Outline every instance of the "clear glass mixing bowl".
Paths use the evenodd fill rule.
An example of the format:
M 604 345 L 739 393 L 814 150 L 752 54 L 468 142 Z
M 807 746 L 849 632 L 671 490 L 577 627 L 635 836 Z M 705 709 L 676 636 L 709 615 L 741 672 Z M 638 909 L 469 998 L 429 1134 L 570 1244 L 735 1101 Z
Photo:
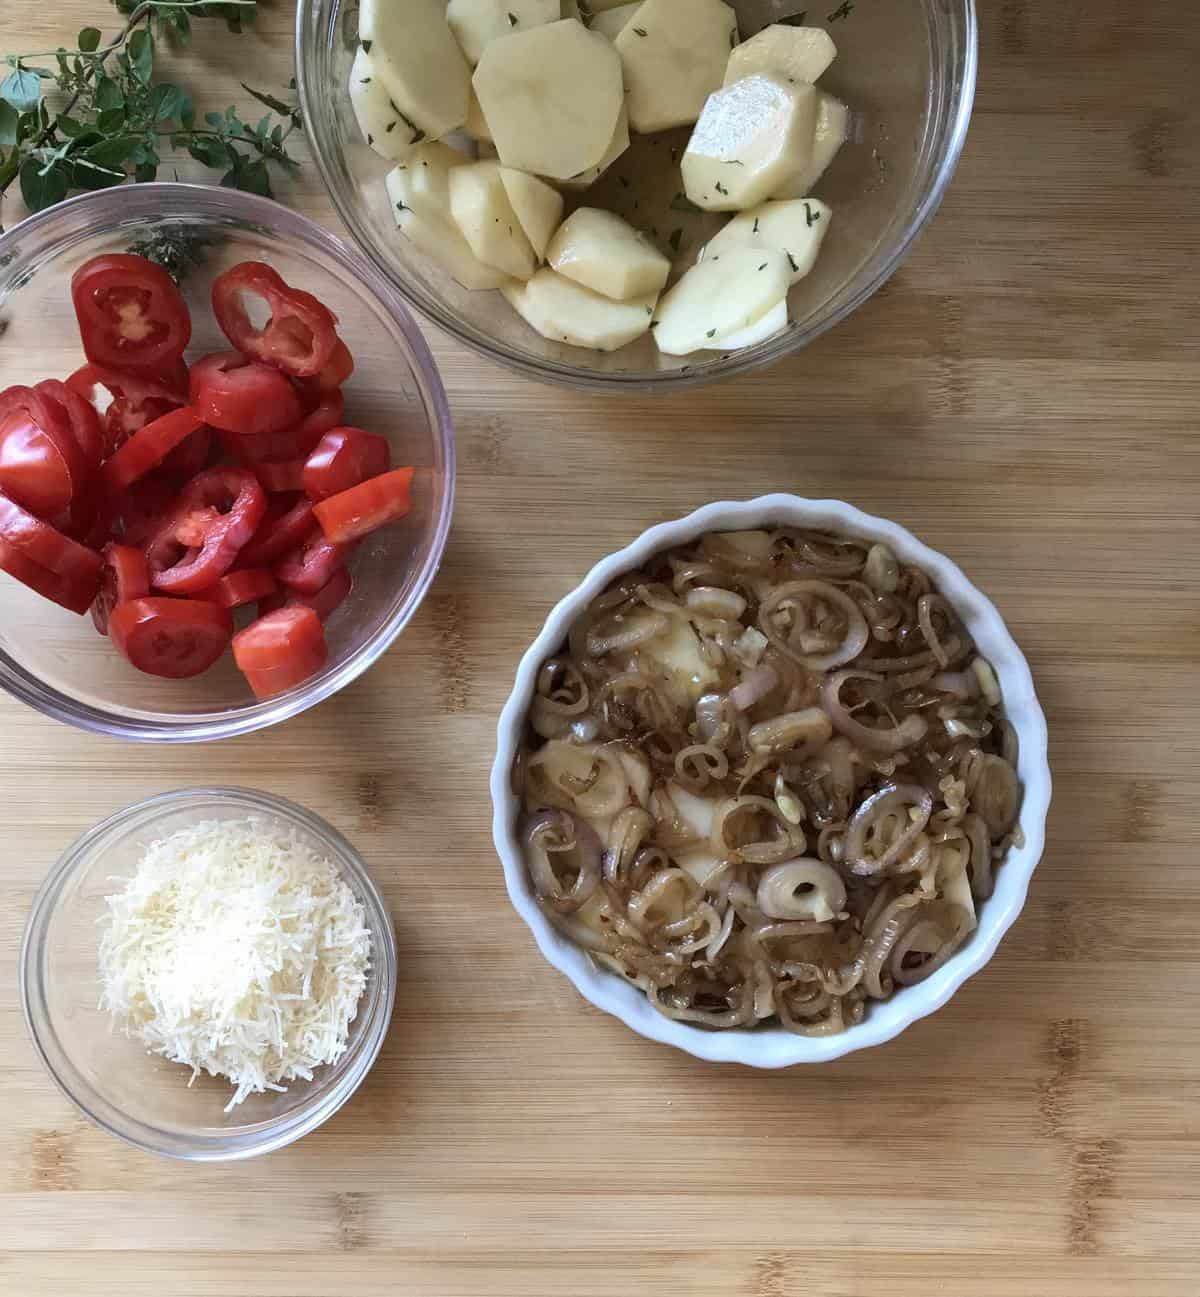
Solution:
M 0 687 L 48 715 L 102 733 L 141 740 L 190 741 L 222 738 L 259 729 L 296 715 L 350 683 L 381 655 L 411 619 L 437 571 L 450 526 L 454 489 L 454 438 L 444 391 L 431 355 L 410 313 L 388 279 L 328 231 L 272 201 L 228 189 L 182 184 L 146 184 L 89 193 L 29 218 L 0 239 L 0 388 L 66 376 L 84 362 L 69 291 L 70 276 L 79 264 L 98 253 L 125 250 L 141 239 L 172 230 L 205 239 L 206 260 L 182 283 L 195 325 L 188 358 L 229 347 L 211 315 L 210 285 L 225 268 L 247 258 L 270 262 L 287 281 L 316 295 L 339 316 L 341 333 L 354 355 L 356 368 L 346 387 L 346 420 L 389 437 L 395 465 L 417 465 L 413 508 L 408 518 L 365 539 L 353 558 L 354 592 L 327 624 L 330 658 L 323 672 L 277 698 L 258 703 L 228 655 L 208 672 L 191 680 L 166 681 L 134 670 L 95 630 L 90 617 L 78 618 L 0 573 Z
M 119 811 L 89 831 L 68 849 L 42 885 L 28 919 L 20 959 L 21 1002 L 38 1054 L 63 1092 L 98 1126 L 146 1151 L 186 1160 L 209 1161 L 241 1159 L 276 1150 L 313 1130 L 346 1103 L 370 1070 L 382 1046 L 393 1012 L 397 972 L 396 940 L 387 907 L 357 852 L 336 830 L 311 812 L 277 797 L 238 788 L 200 788 L 163 794 Z M 146 846 L 180 829 L 204 822 L 251 818 L 294 829 L 333 864 L 363 904 L 372 943 L 372 962 L 345 1052 L 336 1063 L 316 1069 L 312 1082 L 292 1081 L 285 1092 L 252 1095 L 230 1112 L 223 1111 L 233 1092 L 227 1080 L 202 1074 L 189 1086 L 190 1070 L 154 1054 L 113 1028 L 108 1014 L 100 1009 L 98 950 L 106 900 L 135 870 Z
M 765 366 L 808 344 L 871 296 L 890 275 L 941 202 L 965 140 L 975 86 L 977 42 L 974 0 L 861 0 L 842 21 L 825 22 L 836 5 L 813 12 L 812 21 L 828 26 L 840 53 L 820 83 L 852 109 L 851 137 L 815 190 L 834 210 L 833 222 L 814 271 L 791 290 L 788 331 L 766 342 L 726 355 L 706 351 L 682 358 L 659 355 L 649 335 L 610 355 L 547 341 L 530 330 L 497 292 L 468 292 L 399 235 L 382 181 L 393 164 L 367 148 L 356 125 L 346 87 L 357 40 L 358 6 L 353 0 L 297 0 L 297 63 L 300 98 L 316 161 L 335 205 L 359 246 L 407 300 L 446 331 L 482 354 L 532 377 L 583 386 L 625 390 L 672 389 Z M 614 208 L 645 230 L 656 229 L 664 253 L 675 229 L 680 229 L 680 261 L 690 261 L 721 219 L 672 210 L 671 199 L 683 188 L 668 149 L 686 144 L 686 129 L 640 139 L 587 194 L 587 203 Z M 804 7 L 793 0 L 732 0 L 743 38 Z M 627 192 L 620 179 L 627 170 L 639 178 Z

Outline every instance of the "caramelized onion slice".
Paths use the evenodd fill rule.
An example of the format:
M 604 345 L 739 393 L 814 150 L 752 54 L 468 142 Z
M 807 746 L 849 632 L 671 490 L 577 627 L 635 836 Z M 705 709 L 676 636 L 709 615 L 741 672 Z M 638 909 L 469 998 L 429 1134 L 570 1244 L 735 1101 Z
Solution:
M 809 857 L 776 864 L 766 869 L 759 881 L 756 898 L 759 909 L 770 918 L 784 920 L 792 919 L 825 922 L 832 920 L 844 911 L 847 895 L 845 884 L 836 870 L 824 862 Z
M 821 691 L 822 706 L 829 716 L 834 728 L 856 745 L 874 753 L 891 754 L 920 741 L 927 734 L 928 724 L 922 716 L 914 714 L 905 717 L 899 725 L 884 729 L 874 729 L 854 719 L 841 699 L 841 691 L 846 682 L 852 679 L 878 680 L 878 676 L 862 670 L 846 669 L 837 672 L 822 682 Z
M 774 587 L 759 607 L 759 627 L 770 641 L 781 653 L 812 671 L 826 671 L 850 661 L 862 652 L 869 640 L 869 628 L 857 603 L 843 591 L 823 580 L 799 580 Z M 820 603 L 837 610 L 844 623 L 842 638 L 834 648 L 823 652 L 802 652 L 793 647 L 790 637 L 782 635 L 773 619 L 787 607 L 800 609 L 805 604 Z
M 929 820 L 933 804 L 932 796 L 927 789 L 915 784 L 894 784 L 886 786 L 861 803 L 849 821 L 844 842 L 844 858 L 854 875 L 869 876 L 885 873 L 904 860 L 916 844 Z M 882 854 L 872 855 L 870 851 L 872 832 L 881 830 L 888 818 L 903 816 L 903 825 L 885 846 Z
M 541 811 L 526 822 L 521 836 L 535 893 L 542 904 L 563 915 L 574 913 L 592 896 L 600 882 L 602 848 L 599 838 L 587 823 L 563 809 Z M 577 874 L 569 889 L 564 888 L 550 859 L 551 854 L 574 859 L 564 862 L 574 865 Z

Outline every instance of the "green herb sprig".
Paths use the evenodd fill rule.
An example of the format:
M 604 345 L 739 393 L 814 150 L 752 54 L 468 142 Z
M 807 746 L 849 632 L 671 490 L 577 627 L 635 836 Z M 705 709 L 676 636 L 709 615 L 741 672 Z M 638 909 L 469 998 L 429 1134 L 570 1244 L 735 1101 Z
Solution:
M 252 126 L 232 107 L 198 117 L 193 101 L 180 85 L 154 79 L 156 39 L 186 45 L 194 18 L 221 18 L 234 33 L 254 18 L 254 0 L 117 0 L 117 9 L 128 17 L 124 27 L 106 44 L 98 27 L 86 27 L 77 34 L 76 47 L 3 56 L 9 71 L 0 83 L 0 197 L 17 181 L 26 205 L 34 212 L 53 205 L 72 192 L 116 186 L 129 179 L 148 181 L 157 178 L 165 146 L 183 150 L 203 165 L 220 171 L 221 185 L 271 196 L 270 163 L 292 172 L 299 166 L 286 144 L 301 122 L 297 108 L 269 94 L 242 87 L 270 112 Z

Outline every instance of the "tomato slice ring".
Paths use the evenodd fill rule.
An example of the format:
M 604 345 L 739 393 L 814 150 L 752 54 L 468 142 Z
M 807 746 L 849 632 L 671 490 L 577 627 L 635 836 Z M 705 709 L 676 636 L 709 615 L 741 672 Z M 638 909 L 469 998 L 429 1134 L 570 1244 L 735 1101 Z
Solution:
M 290 605 L 262 617 L 233 637 L 234 660 L 246 677 L 257 697 L 266 698 L 284 691 L 308 679 L 322 668 L 328 659 L 328 650 L 321 621 L 312 608 L 300 605 Z
M 314 506 L 314 513 L 326 537 L 334 543 L 343 545 L 355 542 L 376 529 L 406 516 L 411 508 L 411 486 L 414 470 L 411 466 L 370 478 L 345 491 L 321 501 Z
M 188 678 L 202 673 L 220 658 L 231 640 L 233 627 L 229 611 L 206 601 L 151 597 L 117 604 L 109 617 L 109 635 L 116 647 L 136 668 L 149 674 L 171 679 Z
M 227 573 L 213 586 L 196 594 L 196 598 L 213 602 L 222 607 L 230 609 L 264 600 L 276 594 L 278 587 L 275 577 L 268 569 L 241 569 Z
M 112 609 L 119 604 L 147 596 L 150 588 L 149 568 L 143 551 L 133 546 L 110 542 L 103 550 L 104 564 L 99 591 L 91 607 L 93 621 L 99 633 L 107 635 Z
M 304 489 L 311 499 L 317 501 L 346 490 L 368 478 L 386 472 L 391 465 L 390 448 L 386 439 L 358 428 L 342 426 L 326 432 L 307 460 L 304 475 Z
M 101 471 L 102 478 L 109 491 L 114 494 L 121 492 L 164 461 L 168 455 L 203 426 L 203 421 L 193 407 L 184 407 L 161 416 L 137 431 L 105 462 Z
M 286 377 L 271 366 L 247 360 L 236 352 L 226 352 L 207 357 L 192 368 L 190 382 L 192 402 L 201 413 L 203 421 L 216 428 L 233 433 L 255 434 L 277 432 L 301 421 L 303 412 L 298 396 Z
M 71 293 L 85 353 L 94 364 L 146 372 L 163 371 L 180 359 L 191 338 L 191 321 L 186 304 L 173 279 L 161 267 L 144 258 L 128 254 L 103 254 L 86 262 L 75 271 L 71 283 Z
M 282 583 L 304 595 L 312 596 L 331 580 L 338 568 L 343 567 L 355 549 L 354 545 L 337 545 L 329 540 L 318 530 L 313 536 L 282 559 L 275 568 L 275 574 Z
M 153 587 L 167 593 L 189 595 L 214 585 L 228 571 L 254 535 L 266 511 L 266 497 L 256 478 L 249 470 L 228 467 L 208 470 L 194 478 L 184 489 L 172 514 L 146 548 Z
M 42 596 L 81 616 L 87 612 L 98 592 L 99 578 L 92 580 L 61 576 L 38 564 L 19 548 L 0 537 L 0 568 Z
M 71 511 L 77 496 L 82 500 L 88 466 L 71 430 L 69 419 L 63 407 L 32 388 L 14 385 L 0 393 L 0 489 L 40 517 L 57 517 Z
M 219 325 L 233 346 L 242 354 L 296 377 L 318 375 L 331 360 L 337 347 L 336 316 L 310 294 L 290 287 L 273 268 L 262 262 L 247 261 L 233 267 L 213 281 L 211 302 Z M 261 330 L 253 327 L 243 300 L 248 295 L 262 299 L 270 309 L 270 318 Z
M 290 506 L 281 501 L 270 506 L 268 513 L 255 536 L 239 557 L 239 563 L 249 567 L 267 567 L 314 535 L 317 531 L 312 502 L 305 498 Z
M 18 504 L 0 493 L 0 537 L 27 556 L 33 562 L 55 574 L 73 580 L 99 582 L 103 565 L 100 556 L 25 510 Z

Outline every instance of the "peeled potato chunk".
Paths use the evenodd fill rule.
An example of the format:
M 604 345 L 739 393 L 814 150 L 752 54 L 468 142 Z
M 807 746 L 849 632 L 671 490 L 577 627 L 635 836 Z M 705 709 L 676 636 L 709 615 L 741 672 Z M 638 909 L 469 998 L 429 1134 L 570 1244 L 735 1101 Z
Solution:
M 398 160 L 407 156 L 415 146 L 413 142 L 415 131 L 399 114 L 382 79 L 377 73 L 372 56 L 360 45 L 352 64 L 349 83 L 350 100 L 358 124 L 368 145 L 383 156 Z
M 492 139 L 491 133 L 481 109 L 477 98 L 472 87 L 469 101 L 467 117 L 463 128 L 469 136 L 478 142 L 482 141 L 490 143 Z
M 584 207 L 576 210 L 559 228 L 549 246 L 546 259 L 558 273 L 612 299 L 621 301 L 661 292 L 670 273 L 670 262 L 637 230 L 615 214 L 601 209 Z
M 754 324 L 727 335 L 719 342 L 715 340 L 708 343 L 709 348 L 725 351 L 738 350 L 758 344 L 784 331 L 789 324 L 787 300 L 783 299 L 770 309 Z
M 757 73 L 776 75 L 787 83 L 806 84 L 815 83 L 833 61 L 837 54 L 836 45 L 824 29 L 773 24 L 734 48 L 729 57 L 724 79 L 726 85 Z
M 835 157 L 848 136 L 849 114 L 846 105 L 832 96 L 818 91 L 818 106 L 810 162 L 790 180 L 771 195 L 777 198 L 797 198 L 809 195 Z
M 756 74 L 713 93 L 706 103 L 680 163 L 687 198 L 705 210 L 744 210 L 765 200 L 811 163 L 817 108 L 817 93 L 811 85 L 790 86 L 774 77 Z
M 560 0 L 448 0 L 446 19 L 470 64 L 476 66 L 484 49 L 492 40 L 543 24 L 560 20 Z
M 624 3 L 602 12 L 595 13 L 590 24 L 590 30 L 597 32 L 614 41 L 619 33 L 636 14 L 641 7 L 641 0 L 634 0 L 634 3 Z
M 514 309 L 538 333 L 550 340 L 607 352 L 619 349 L 646 332 L 650 325 L 655 303 L 655 293 L 625 302 L 614 301 L 560 275 L 551 269 L 542 268 L 526 283 L 509 281 L 501 290 Z
M 720 0 L 645 0 L 635 22 L 625 25 L 613 44 L 622 59 L 631 128 L 639 134 L 695 123 L 708 96 L 721 86 L 731 47 L 737 41 L 737 20 L 734 11 Z
M 623 7 L 628 3 L 628 0 L 589 0 L 584 7 L 590 11 L 593 15 Z
M 615 129 L 607 149 L 597 165 L 568 179 L 558 182 L 562 188 L 578 190 L 590 187 L 630 146 L 629 124 L 627 110 L 624 101 L 621 106 Z
M 549 242 L 561 220 L 564 203 L 562 197 L 554 188 L 538 178 L 510 168 L 500 167 L 500 178 L 509 201 L 524 233 L 539 260 L 544 259 Z
M 474 76 L 474 87 L 503 165 L 563 181 L 599 164 L 610 144 L 624 96 L 620 61 L 611 43 L 569 18 L 513 34 L 486 46 Z
M 450 214 L 477 259 L 513 278 L 528 279 L 534 272 L 537 259 L 508 198 L 497 161 L 487 160 L 452 169 L 448 177 Z
M 692 266 L 658 303 L 654 333 L 656 344 L 665 354 L 686 355 L 697 350 L 715 347 L 730 335 L 750 327 L 786 298 L 791 269 L 785 252 L 764 248 L 734 247 Z
M 363 48 L 372 56 L 375 68 L 396 108 L 411 122 L 414 130 L 436 139 L 466 122 L 471 71 L 446 20 L 445 4 L 440 0 L 362 0 L 359 17 L 359 33 Z
M 507 279 L 503 273 L 479 261 L 453 222 L 448 204 L 448 177 L 451 170 L 470 163 L 470 159 L 439 143 L 421 145 L 421 157 L 409 159 L 388 174 L 386 186 L 398 227 L 419 251 L 436 262 L 466 289 L 481 290 L 498 288 Z
M 785 251 L 791 263 L 791 283 L 795 283 L 811 271 L 830 225 L 832 213 L 829 207 L 815 198 L 781 201 L 769 201 L 734 217 L 703 248 L 702 260 L 737 246 L 765 247 Z

